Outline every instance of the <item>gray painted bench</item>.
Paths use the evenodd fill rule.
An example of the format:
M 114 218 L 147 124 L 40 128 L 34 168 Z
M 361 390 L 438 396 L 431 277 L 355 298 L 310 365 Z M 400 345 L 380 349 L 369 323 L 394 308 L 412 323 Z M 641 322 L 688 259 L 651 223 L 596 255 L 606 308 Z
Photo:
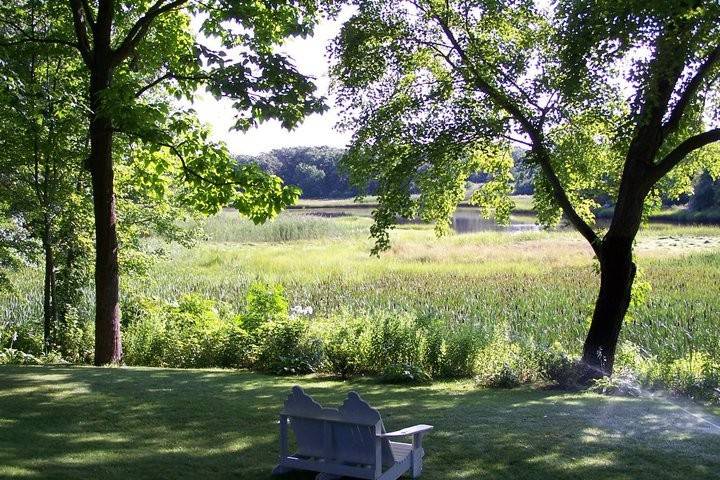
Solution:
M 350 392 L 340 409 L 323 408 L 298 386 L 294 386 L 280 414 L 280 449 L 279 462 L 273 471 L 273 476 L 296 470 L 318 472 L 316 480 L 330 480 L 345 477 L 379 480 L 395 480 L 408 471 L 414 479 L 421 475 L 424 452 L 422 445 L 422 437 L 434 427 L 427 425 L 418 425 L 393 432 L 386 432 L 379 412 L 368 404 L 355 392 Z M 288 423 L 294 433 L 297 449 L 296 453 L 289 454 Z M 412 443 L 390 442 L 390 438 L 412 437 Z

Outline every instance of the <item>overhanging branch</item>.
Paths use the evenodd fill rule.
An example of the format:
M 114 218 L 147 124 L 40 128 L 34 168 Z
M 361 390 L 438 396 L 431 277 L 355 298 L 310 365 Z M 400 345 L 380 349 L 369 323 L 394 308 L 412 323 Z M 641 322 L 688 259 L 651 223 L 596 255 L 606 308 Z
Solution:
M 135 94 L 135 98 L 139 98 L 141 96 L 150 89 L 166 80 L 173 79 L 183 81 L 199 81 L 211 79 L 210 75 L 205 74 L 193 75 L 178 75 L 171 72 L 167 72 L 150 82 L 146 85 L 139 89 Z
M 668 173 L 692 152 L 709 144 L 720 141 L 720 128 L 715 128 L 688 138 L 678 145 L 659 162 L 654 166 L 650 173 L 650 177 L 653 185 L 664 176 Z
M 210 179 L 196 171 L 187 165 L 187 162 L 177 146 L 167 143 L 159 143 L 159 145 L 167 147 L 180 161 L 182 169 L 186 176 L 191 176 L 205 183 L 219 187 L 226 186 L 237 185 L 237 182 L 220 182 Z
M 151 138 L 141 132 L 134 132 L 115 127 L 114 131 L 133 137 L 140 139 L 141 141 L 153 144 L 159 147 L 165 147 L 180 161 L 183 172 L 186 178 L 191 177 L 195 178 L 207 184 L 219 187 L 235 185 L 236 186 L 243 186 L 238 182 L 231 181 L 227 182 L 218 181 L 210 178 L 198 172 L 188 165 L 186 160 L 180 149 L 185 141 L 175 144 L 157 139 Z
M 144 38 L 151 26 L 153 21 L 160 15 L 181 6 L 190 0 L 176 0 L 166 3 L 166 0 L 158 0 L 147 11 L 130 29 L 118 48 L 112 51 L 111 58 L 111 64 L 117 65 L 127 58 L 139 42 Z
M 551 186 L 554 197 L 570 222 L 576 229 L 590 244 L 596 254 L 600 257 L 602 241 L 588 223 L 582 219 L 573 206 L 550 161 L 550 155 L 544 143 L 542 131 L 536 127 L 520 107 L 500 91 L 491 85 L 478 71 L 446 22 L 436 14 L 434 17 L 464 63 L 472 74 L 471 82 L 487 95 L 499 106 L 507 111 L 522 127 L 528 135 L 532 143 L 532 149 L 543 172 Z M 465 72 L 458 70 L 462 75 Z
M 700 66 L 695 74 L 688 83 L 684 91 L 681 95 L 674 107 L 668 119 L 663 127 L 663 133 L 665 137 L 676 129 L 679 125 L 685 110 L 687 106 L 699 88 L 706 76 L 720 59 L 720 42 L 711 52 L 706 59 Z

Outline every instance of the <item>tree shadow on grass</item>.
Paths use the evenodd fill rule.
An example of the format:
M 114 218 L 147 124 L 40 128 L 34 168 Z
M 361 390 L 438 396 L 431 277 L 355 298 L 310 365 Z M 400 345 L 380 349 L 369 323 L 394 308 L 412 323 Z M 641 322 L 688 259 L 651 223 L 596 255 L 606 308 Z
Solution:
M 236 371 L 57 367 L 0 367 L 0 476 L 57 479 L 83 478 L 120 479 L 230 478 L 267 479 L 277 456 L 277 415 L 292 385 L 299 384 L 326 406 L 338 406 L 350 390 L 358 390 L 368 402 L 380 410 L 388 428 L 394 429 L 418 423 L 434 424 L 435 430 L 425 439 L 427 454 L 423 479 L 586 479 L 609 480 L 635 479 L 718 478 L 720 474 L 720 431 L 664 400 L 611 398 L 588 394 L 527 389 L 503 390 L 474 389 L 469 381 L 413 388 L 383 385 L 362 379 L 346 382 L 311 377 L 281 378 Z M 301 474 L 283 478 L 304 479 L 313 477 Z

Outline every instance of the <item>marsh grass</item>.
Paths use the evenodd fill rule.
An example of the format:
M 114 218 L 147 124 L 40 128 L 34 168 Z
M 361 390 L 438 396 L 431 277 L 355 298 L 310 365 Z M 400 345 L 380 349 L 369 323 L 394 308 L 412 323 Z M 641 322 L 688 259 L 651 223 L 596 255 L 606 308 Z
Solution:
M 258 227 L 242 221 L 232 212 L 224 212 L 206 223 L 210 239 L 189 249 L 166 245 L 167 256 L 156 263 L 147 276 L 123 278 L 123 302 L 141 295 L 172 302 L 190 292 L 228 304 L 234 311 L 242 311 L 248 286 L 256 280 L 283 284 L 291 305 L 311 305 L 315 311 L 311 321 L 335 317 L 381 317 L 400 314 L 445 323 L 449 329 L 472 328 L 484 339 L 500 331 L 511 341 L 529 348 L 557 343 L 568 353 L 578 354 L 588 327 L 599 280 L 590 249 L 578 235 L 568 230 L 510 233 L 489 231 L 436 238 L 430 225 L 401 225 L 392 232 L 392 248 L 378 258 L 370 256 L 369 219 L 358 217 L 321 218 L 288 211 L 273 223 Z M 621 338 L 666 363 L 704 353 L 716 361 L 720 359 L 718 336 L 720 298 L 715 293 L 720 282 L 720 227 L 651 225 L 638 236 L 636 253 L 644 278 L 652 287 L 643 303 L 632 308 Z M 36 270 L 28 270 L 17 276 L 16 292 L 0 296 L 0 323 L 40 323 L 42 275 Z M 89 322 L 93 317 L 89 294 L 78 312 Z
M 191 250 L 175 250 L 171 261 L 158 263 L 150 276 L 134 282 L 130 287 L 160 298 L 171 299 L 190 291 L 227 302 L 237 309 L 242 309 L 244 294 L 251 281 L 260 280 L 284 284 L 291 304 L 312 305 L 317 319 L 339 314 L 380 316 L 391 313 L 443 320 L 451 329 L 469 325 L 485 337 L 500 328 L 517 342 L 553 344 L 557 342 L 570 353 L 578 353 L 588 327 L 598 282 L 596 267 L 589 247 L 574 232 L 484 232 L 436 238 L 429 226 L 403 225 L 392 233 L 392 249 L 378 258 L 368 255 L 373 241 L 362 235 L 248 245 L 225 244 L 203 244 Z M 634 308 L 623 332 L 623 339 L 638 345 L 647 353 L 666 359 L 680 358 L 701 351 L 720 359 L 717 334 L 720 299 L 709 291 L 720 282 L 720 230 L 716 227 L 682 227 L 661 225 L 648 228 L 638 239 L 638 263 L 652 288 L 645 303 Z
M 286 212 L 262 225 L 254 225 L 251 221 L 244 219 L 234 210 L 227 209 L 212 217 L 201 222 L 203 228 L 209 241 L 214 242 L 246 243 L 251 242 L 278 243 L 302 240 L 313 240 L 329 238 L 337 238 L 359 234 L 367 230 L 370 221 L 356 217 L 338 219 L 306 214 L 300 211 L 292 211 Z

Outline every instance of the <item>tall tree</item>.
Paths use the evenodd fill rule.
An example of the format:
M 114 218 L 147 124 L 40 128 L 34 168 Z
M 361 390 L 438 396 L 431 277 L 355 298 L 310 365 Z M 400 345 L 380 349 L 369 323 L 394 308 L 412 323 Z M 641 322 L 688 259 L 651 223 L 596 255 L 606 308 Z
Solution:
M 334 73 L 346 114 L 345 126 L 358 125 L 346 162 L 357 181 L 378 180 L 380 206 L 375 213 L 376 252 L 388 246 L 388 233 L 397 216 L 420 215 L 444 228 L 461 197 L 465 178 L 476 170 L 492 173 L 492 178 L 473 198 L 482 207 L 507 220 L 512 204 L 508 198 L 511 161 L 507 152 L 513 144 L 528 147 L 528 161 L 537 166 L 534 202 L 541 222 L 551 226 L 563 216 L 590 244 L 600 264 L 600 289 L 582 355 L 588 379 L 612 373 L 617 341 L 630 301 L 636 270 L 632 246 L 646 210 L 657 203 L 659 191 L 674 195 L 690 189 L 692 176 L 702 167 L 716 166 L 718 158 L 707 154 L 719 137 L 720 3 L 715 0 L 660 2 L 640 0 L 618 1 L 561 0 L 549 3 L 526 0 L 403 0 L 357 0 L 357 13 L 345 24 L 334 49 Z M 614 200 L 615 210 L 609 227 L 604 231 L 595 225 L 593 212 L 598 196 L 605 194 Z M 413 183 L 422 191 L 417 200 L 409 194 Z
M 85 103 L 82 98 L 82 78 L 78 74 L 80 63 L 57 46 L 28 42 L 9 46 L 0 46 L 0 54 L 4 61 L 0 66 L 0 73 L 5 81 L 0 96 L 0 197 L 6 206 L 6 214 L 20 224 L 30 239 L 37 240 L 40 249 L 27 249 L 26 254 L 37 254 L 44 259 L 43 312 L 45 352 L 52 348 L 58 318 L 63 312 L 63 303 L 57 300 L 68 292 L 66 279 L 72 278 L 76 263 L 70 252 L 78 249 L 78 232 L 76 218 L 83 215 L 85 182 L 81 173 L 82 158 L 86 150 L 86 129 L 82 128 L 86 117 Z M 39 5 L 32 4 L 27 14 L 29 31 L 34 36 L 43 36 L 49 25 L 49 19 Z
M 245 129 L 264 119 L 277 118 L 287 128 L 292 128 L 307 114 L 324 110 L 323 101 L 314 96 L 315 87 L 283 56 L 275 53 L 275 47 L 287 37 L 310 34 L 317 17 L 316 3 L 305 0 L 242 2 L 182 0 L 128 1 L 98 0 L 30 0 L 2 4 L 3 29 L 0 44 L 8 46 L 31 42 L 66 47 L 81 56 L 87 81 L 89 152 L 85 165 L 91 176 L 95 225 L 95 291 L 96 295 L 95 364 L 119 362 L 122 355 L 120 331 L 118 251 L 114 154 L 117 134 L 171 155 L 179 166 L 177 170 L 191 185 L 183 198 L 203 211 L 212 212 L 229 202 L 257 222 L 265 220 L 296 199 L 298 190 L 283 186 L 280 180 L 249 164 L 237 169 L 224 146 L 208 141 L 208 131 L 196 122 L 191 113 L 153 92 L 164 90 L 191 101 L 197 89 L 203 86 L 216 96 L 230 98 L 238 112 L 236 128 Z M 29 6 L 40 3 L 54 20 L 52 27 L 41 36 L 27 28 Z M 150 183 L 161 186 L 157 180 L 170 165 L 167 156 L 150 154 L 139 157 L 149 169 Z M 198 33 L 190 27 L 191 16 L 202 20 Z

